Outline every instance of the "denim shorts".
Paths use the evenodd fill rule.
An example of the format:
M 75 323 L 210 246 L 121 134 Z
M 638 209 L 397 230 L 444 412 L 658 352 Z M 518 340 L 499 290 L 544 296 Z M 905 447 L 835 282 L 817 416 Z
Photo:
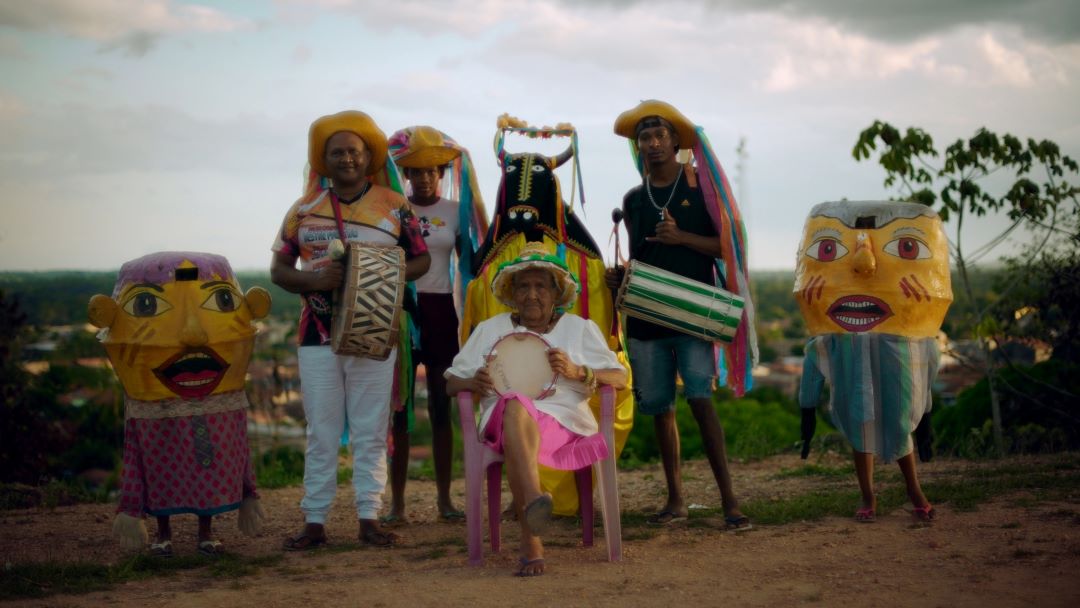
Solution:
M 675 406 L 676 370 L 683 381 L 684 395 L 687 399 L 702 398 L 711 398 L 715 378 L 717 374 L 713 343 L 686 334 L 673 337 L 650 340 L 630 339 L 628 345 L 629 354 L 633 377 L 633 387 L 637 411 L 643 414 L 655 416 L 673 410 Z

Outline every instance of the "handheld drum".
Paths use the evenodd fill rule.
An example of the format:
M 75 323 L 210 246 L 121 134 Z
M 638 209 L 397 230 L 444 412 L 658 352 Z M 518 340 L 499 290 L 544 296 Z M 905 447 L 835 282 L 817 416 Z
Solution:
M 394 246 L 380 246 L 364 243 L 349 243 L 346 255 L 345 280 L 341 288 L 336 292 L 331 327 L 331 347 L 334 354 L 359 356 L 379 360 L 387 360 L 399 339 L 400 315 L 404 299 L 405 275 L 405 254 L 401 248 Z
M 517 392 L 525 395 L 532 399 L 539 399 L 550 395 L 553 391 L 557 376 L 550 366 L 547 353 L 551 346 L 540 334 L 524 331 L 510 333 L 499 339 L 492 348 L 487 358 L 487 367 L 497 394 L 502 395 L 512 392 Z

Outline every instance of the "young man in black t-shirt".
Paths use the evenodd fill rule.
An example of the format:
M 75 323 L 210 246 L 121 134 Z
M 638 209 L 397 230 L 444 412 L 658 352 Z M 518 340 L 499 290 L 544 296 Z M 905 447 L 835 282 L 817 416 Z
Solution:
M 710 217 L 692 166 L 679 163 L 677 155 L 681 142 L 689 147 L 697 140 L 692 124 L 672 106 L 659 101 L 647 101 L 620 116 L 615 125 L 615 133 L 634 139 L 645 169 L 643 183 L 630 190 L 623 199 L 623 210 L 630 243 L 630 258 L 714 286 L 716 259 L 722 257 L 718 228 Z M 647 519 L 650 524 L 663 525 L 686 519 L 688 510 L 682 493 L 679 438 L 675 412 L 675 389 L 676 371 L 683 380 L 684 393 L 702 434 L 704 447 L 720 492 L 727 524 L 730 529 L 749 529 L 751 521 L 741 513 L 733 491 L 727 462 L 724 432 L 712 402 L 713 385 L 717 372 L 713 343 L 705 340 L 637 318 L 628 318 L 626 328 L 637 410 L 653 417 L 667 484 L 668 500 L 661 510 Z M 617 288 L 623 280 L 623 268 L 608 269 L 606 277 L 609 287 Z

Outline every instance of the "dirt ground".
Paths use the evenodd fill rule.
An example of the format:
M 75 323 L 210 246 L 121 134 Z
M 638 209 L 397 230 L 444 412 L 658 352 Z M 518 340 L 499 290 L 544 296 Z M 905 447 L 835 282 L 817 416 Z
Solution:
M 599 526 L 596 547 L 581 548 L 579 525 L 572 519 L 557 520 L 546 540 L 548 574 L 525 580 L 511 576 L 516 560 L 517 525 L 504 523 L 502 553 L 487 556 L 483 567 L 468 567 L 464 542 L 465 525 L 436 522 L 433 482 L 409 481 L 409 524 L 398 529 L 406 542 L 390 550 L 358 546 L 350 488 L 342 485 L 327 529 L 333 547 L 308 553 L 292 553 L 246 577 L 212 577 L 201 567 L 119 585 L 106 591 L 9 602 L 10 606 L 200 606 L 257 607 L 446 605 L 451 606 L 723 606 L 860 605 L 936 607 L 1080 606 L 1080 505 L 1073 503 L 1036 503 L 1017 493 L 1000 497 L 971 512 L 958 512 L 941 503 L 933 525 L 915 524 L 904 509 L 880 514 L 875 524 L 860 525 L 845 517 L 773 526 L 760 525 L 739 534 L 724 532 L 718 518 L 692 514 L 690 521 L 659 529 L 637 524 L 638 516 L 624 527 L 624 561 L 607 563 Z M 81 506 L 1 512 L 0 564 L 54 560 L 111 563 L 124 555 L 110 536 L 113 505 Z M 260 536 L 247 539 L 237 531 L 235 513 L 217 517 L 214 530 L 230 552 L 250 557 L 279 555 L 282 538 L 300 528 L 300 487 L 262 492 L 268 519 Z M 795 495 L 821 488 L 855 488 L 854 478 L 776 477 L 779 471 L 800 466 L 796 457 L 784 455 L 759 462 L 733 465 L 735 488 L 745 500 Z M 663 502 L 662 472 L 654 468 L 620 473 L 620 491 L 624 515 L 651 512 Z M 689 502 L 715 508 L 719 498 L 705 462 L 690 462 L 684 468 Z M 174 517 L 174 546 L 179 555 L 195 553 L 195 517 Z M 920 467 L 924 481 L 979 465 L 960 461 L 937 461 Z M 453 490 L 462 503 L 463 482 L 455 479 Z

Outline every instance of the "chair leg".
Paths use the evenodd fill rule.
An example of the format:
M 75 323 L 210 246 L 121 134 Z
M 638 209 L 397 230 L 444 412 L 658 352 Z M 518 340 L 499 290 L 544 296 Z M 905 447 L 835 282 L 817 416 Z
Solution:
M 466 493 L 465 504 L 469 565 L 478 566 L 483 564 L 482 529 L 483 525 L 482 508 L 482 496 L 484 467 L 483 466 L 482 447 L 476 435 L 471 396 L 467 393 L 460 393 L 458 401 L 459 415 L 461 419 L 462 434 L 465 468 Z
M 616 471 L 616 466 L 613 458 L 609 457 L 594 464 L 600 489 L 601 506 L 603 513 L 604 532 L 608 551 L 609 561 L 621 561 L 622 554 L 621 547 L 621 523 L 619 499 Z
M 579 500 L 579 508 L 582 521 L 582 538 L 583 546 L 588 547 L 593 546 L 594 526 L 594 515 L 592 483 L 592 467 L 587 466 L 574 472 Z
M 489 539 L 492 552 L 497 554 L 500 550 L 501 540 L 501 500 L 502 462 L 494 462 L 488 466 L 487 475 L 488 514 L 489 530 Z

